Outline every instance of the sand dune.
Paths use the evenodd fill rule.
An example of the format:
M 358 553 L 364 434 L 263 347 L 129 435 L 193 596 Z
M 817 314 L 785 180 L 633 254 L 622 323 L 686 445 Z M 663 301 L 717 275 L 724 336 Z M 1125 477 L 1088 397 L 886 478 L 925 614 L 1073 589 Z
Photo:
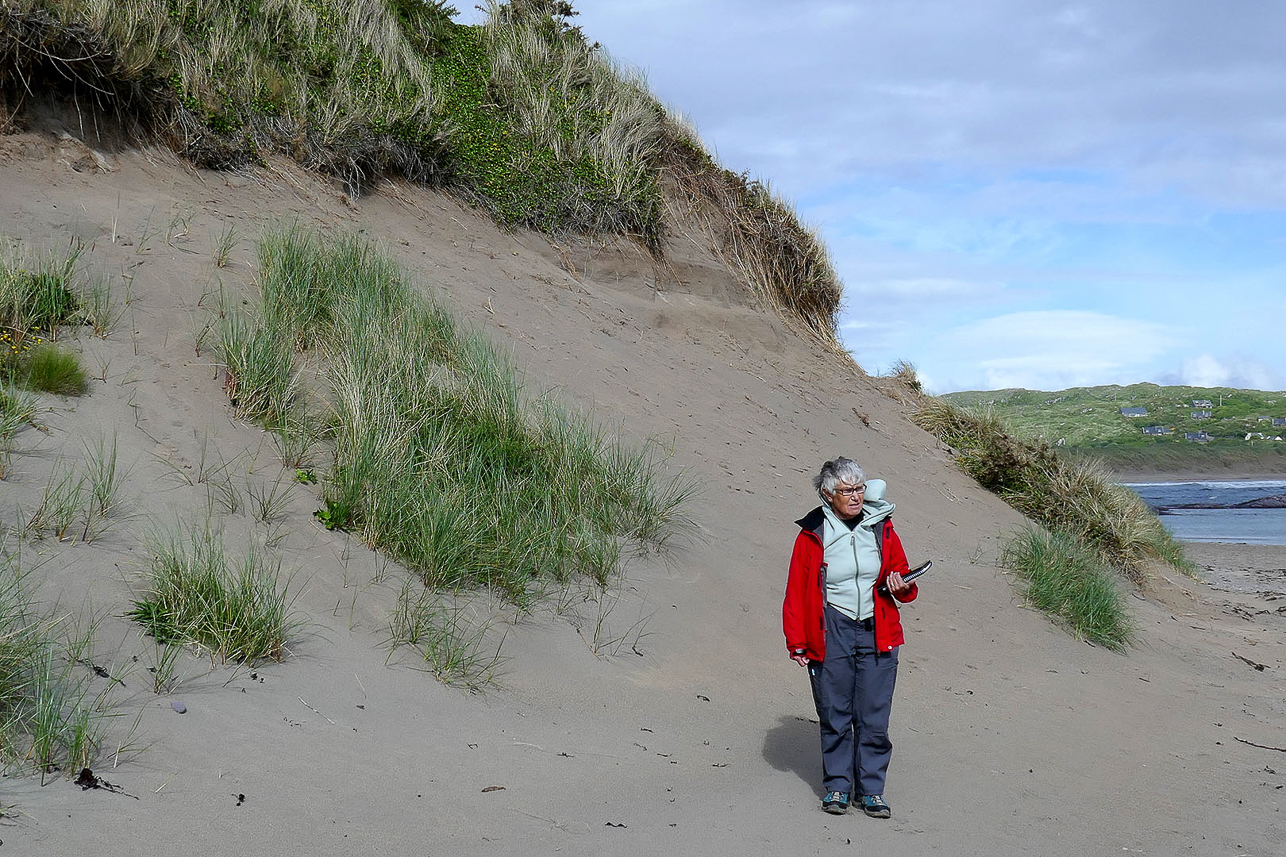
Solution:
M 40 430 L 20 433 L 0 495 L 5 525 L 33 507 L 52 469 L 101 437 L 116 437 L 127 476 L 114 526 L 92 544 L 41 541 L 22 547 L 45 600 L 100 619 L 96 660 L 121 680 L 116 738 L 137 715 L 136 748 L 107 755 L 94 772 L 123 791 L 83 790 L 67 779 L 6 778 L 1 803 L 15 808 L 0 828 L 4 854 L 450 854 L 851 853 L 859 844 L 886 854 L 1281 854 L 1286 731 L 1286 617 L 1263 585 L 1239 592 L 1159 573 L 1134 603 L 1140 643 L 1124 657 L 1079 642 L 1023 606 L 995 561 L 999 543 L 1020 517 L 954 469 L 948 451 L 908 421 L 904 406 L 874 381 L 790 330 L 676 227 L 667 240 L 672 269 L 659 271 L 628 242 L 553 244 L 535 233 L 508 234 L 443 195 L 406 185 L 385 185 L 356 203 L 286 163 L 236 174 L 197 173 L 162 151 L 90 150 L 68 128 L 0 137 L 0 232 L 32 247 L 64 247 L 73 236 L 86 243 L 88 264 L 129 291 L 121 323 L 105 341 L 83 335 L 74 342 L 96 380 L 86 398 L 41 400 Z M 699 478 L 695 537 L 666 556 L 634 558 L 607 597 L 506 622 L 504 608 L 479 597 L 474 609 L 498 613 L 506 657 L 497 688 L 478 696 L 445 687 L 381 644 L 403 574 L 356 543 L 315 523 L 316 488 L 293 484 L 283 519 L 272 525 L 306 625 L 284 663 L 237 670 L 186 658 L 186 680 L 169 696 L 148 687 L 153 644 L 122 618 L 138 582 L 147 529 L 215 514 L 233 544 L 265 531 L 244 506 L 232 512 L 209 476 L 218 467 L 241 496 L 282 476 L 269 436 L 231 417 L 211 348 L 199 337 L 219 287 L 238 295 L 254 283 L 253 237 L 281 217 L 382 240 L 416 277 L 515 357 L 533 385 L 594 409 L 633 438 L 660 437 L 673 446 L 673 463 Z M 893 720 L 892 821 L 820 813 L 816 727 L 805 676 L 785 655 L 778 616 L 794 519 L 813 505 L 808 479 L 823 458 L 846 453 L 887 482 L 911 560 L 934 559 L 934 574 L 903 620 L 908 632 Z M 212 244 L 228 225 L 241 236 L 226 268 L 215 267 Z M 1281 551 L 1261 548 L 1243 564 L 1285 568 Z M 1219 571 L 1224 553 L 1203 546 L 1199 562 Z

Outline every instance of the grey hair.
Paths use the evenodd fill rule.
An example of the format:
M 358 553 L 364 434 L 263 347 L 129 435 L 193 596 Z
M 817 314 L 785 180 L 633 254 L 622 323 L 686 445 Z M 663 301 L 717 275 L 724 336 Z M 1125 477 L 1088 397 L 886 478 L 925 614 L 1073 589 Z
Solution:
M 857 485 L 864 484 L 866 479 L 863 469 L 853 461 L 844 457 L 838 457 L 833 460 L 824 462 L 820 471 L 813 479 L 814 488 L 820 492 L 833 493 L 835 486 L 842 481 Z

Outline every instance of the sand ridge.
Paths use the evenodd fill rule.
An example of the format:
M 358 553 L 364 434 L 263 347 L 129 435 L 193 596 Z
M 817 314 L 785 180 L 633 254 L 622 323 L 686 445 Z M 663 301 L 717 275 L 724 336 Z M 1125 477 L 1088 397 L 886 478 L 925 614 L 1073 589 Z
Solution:
M 657 270 L 627 242 L 551 242 L 533 233 L 507 234 L 441 193 L 390 183 L 357 202 L 285 162 L 232 175 L 193 171 L 164 151 L 94 150 L 68 129 L 0 137 L 0 232 L 35 247 L 61 247 L 74 235 L 87 244 L 87 262 L 130 288 L 121 324 L 108 339 L 76 338 L 96 382 L 87 398 L 42 400 L 41 430 L 21 432 L 1 494 L 4 515 L 31 508 L 53 467 L 103 435 L 118 438 L 128 509 L 95 544 L 35 543 L 45 599 L 100 614 L 98 658 L 124 679 L 121 723 L 141 712 L 137 733 L 145 749 L 103 761 L 95 772 L 133 796 L 81 789 L 68 780 L 4 779 L 4 802 L 20 809 L 0 834 L 17 854 L 317 853 L 572 854 L 847 852 L 860 842 L 890 855 L 1076 853 L 1277 854 L 1286 840 L 1280 814 L 1286 759 L 1267 747 L 1286 747 L 1284 617 L 1262 593 L 1224 592 L 1168 573 L 1135 602 L 1141 642 L 1125 657 L 1079 643 L 1022 604 L 994 562 L 1002 537 L 1022 520 L 954 469 L 948 451 L 909 422 L 903 404 L 781 323 L 676 228 L 670 269 Z M 381 240 L 415 276 L 515 357 L 533 385 L 593 408 L 632 437 L 659 436 L 703 486 L 693 511 L 698 536 L 668 556 L 631 559 L 605 621 L 624 642 L 593 651 L 597 604 L 581 603 L 582 623 L 548 609 L 504 625 L 506 661 L 498 688 L 478 697 L 444 687 L 380 645 L 401 574 L 358 544 L 313 522 L 316 489 L 291 484 L 289 506 L 274 532 L 308 626 L 284 663 L 236 671 L 187 660 L 188 679 L 169 697 L 145 687 L 151 644 L 121 618 L 143 562 L 146 530 L 214 510 L 231 543 L 265 530 L 244 508 L 249 492 L 282 476 L 269 438 L 231 416 L 204 328 L 214 295 L 253 288 L 253 236 L 282 217 Z M 899 531 L 913 559 L 934 558 L 934 577 L 903 619 L 908 632 L 892 725 L 891 822 L 819 813 L 817 737 L 806 679 L 784 653 L 778 615 L 794 519 L 813 504 L 807 479 L 823 458 L 846 453 L 889 482 Z M 211 243 L 230 224 L 240 237 L 227 268 L 214 266 Z M 244 503 L 230 512 L 213 485 L 221 467 Z M 1281 552 L 1262 548 L 1248 563 L 1282 568 Z

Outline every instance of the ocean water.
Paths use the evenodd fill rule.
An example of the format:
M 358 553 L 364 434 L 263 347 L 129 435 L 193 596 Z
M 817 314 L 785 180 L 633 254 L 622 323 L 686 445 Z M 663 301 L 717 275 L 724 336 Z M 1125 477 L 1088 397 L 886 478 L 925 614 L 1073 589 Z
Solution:
M 1286 545 L 1286 509 L 1217 509 L 1178 509 L 1160 514 L 1160 519 L 1175 538 L 1183 541 Z M 1158 509 L 1185 504 L 1206 503 L 1227 506 L 1248 500 L 1286 493 L 1286 480 L 1260 480 L 1256 481 L 1207 481 L 1128 483 L 1148 504 Z

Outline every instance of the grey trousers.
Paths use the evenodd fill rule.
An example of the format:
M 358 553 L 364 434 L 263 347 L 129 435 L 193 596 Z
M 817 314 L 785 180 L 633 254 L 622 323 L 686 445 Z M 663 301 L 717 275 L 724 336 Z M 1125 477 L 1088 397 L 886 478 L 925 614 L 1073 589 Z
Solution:
M 875 649 L 873 626 L 851 619 L 828 605 L 825 609 L 826 655 L 824 661 L 811 661 L 808 669 L 820 725 L 824 790 L 882 796 L 893 745 L 887 732 L 897 671 L 898 649 L 880 654 Z

